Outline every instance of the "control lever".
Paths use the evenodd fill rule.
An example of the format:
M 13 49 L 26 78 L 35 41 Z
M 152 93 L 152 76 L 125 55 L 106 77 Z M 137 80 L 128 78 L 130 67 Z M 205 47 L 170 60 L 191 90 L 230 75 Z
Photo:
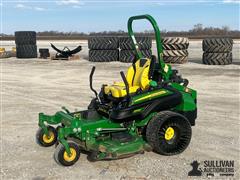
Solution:
M 92 83 L 93 81 L 93 75 L 95 71 L 96 67 L 95 69 L 95 66 L 93 66 L 89 77 L 90 87 L 90 88 L 94 93 L 99 102 L 101 102 L 97 92 L 93 87 Z
M 183 79 L 183 86 L 187 87 L 188 86 L 189 82 L 187 79 Z
M 70 114 L 70 112 L 67 108 L 63 106 L 62 109 L 68 114 Z
M 126 88 L 126 91 L 128 100 L 128 102 L 130 98 L 129 91 L 129 85 L 123 71 L 121 71 L 120 74 L 122 78 Z

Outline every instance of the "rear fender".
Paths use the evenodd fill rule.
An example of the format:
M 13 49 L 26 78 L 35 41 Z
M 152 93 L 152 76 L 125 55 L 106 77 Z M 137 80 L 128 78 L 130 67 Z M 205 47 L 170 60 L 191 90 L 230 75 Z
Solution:
M 172 83 L 172 87 L 178 90 L 182 95 L 182 100 L 181 104 L 180 104 L 174 108 L 175 110 L 180 111 L 194 111 L 197 107 L 197 92 L 193 89 L 186 87 L 183 86 L 177 83 Z

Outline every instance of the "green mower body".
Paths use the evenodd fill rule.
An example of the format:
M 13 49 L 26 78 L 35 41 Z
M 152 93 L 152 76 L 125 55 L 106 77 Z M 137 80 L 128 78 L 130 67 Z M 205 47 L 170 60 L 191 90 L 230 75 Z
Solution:
M 153 150 L 159 154 L 168 155 L 178 154 L 184 151 L 190 142 L 191 138 L 191 126 L 195 125 L 195 120 L 197 117 L 197 95 L 196 91 L 188 87 L 188 81 L 179 76 L 177 70 L 172 70 L 171 66 L 164 63 L 162 56 L 162 49 L 160 32 L 156 22 L 151 16 L 146 15 L 131 17 L 128 22 L 129 35 L 132 38 L 137 56 L 136 60 L 133 64 L 137 61 L 142 65 L 147 61 L 140 52 L 132 30 L 132 24 L 133 20 L 146 19 L 150 21 L 155 31 L 158 54 L 158 62 L 156 57 L 152 56 L 151 62 L 155 62 L 154 66 L 150 65 L 151 73 L 148 88 L 131 93 L 128 81 L 121 71 L 121 75 L 124 83 L 125 96 L 117 98 L 105 93 L 104 89 L 106 85 L 103 85 L 101 92 L 97 93 L 92 86 L 92 79 L 95 67 L 92 70 L 90 77 L 90 87 L 94 92 L 96 96 L 89 105 L 87 110 L 75 112 L 70 112 L 65 108 L 54 115 L 46 115 L 42 113 L 39 114 L 39 125 L 40 129 L 37 134 L 37 140 L 40 145 L 45 146 L 50 146 L 56 143 L 58 144 L 55 154 L 56 161 L 65 166 L 73 165 L 78 159 L 81 152 L 89 152 L 88 159 L 92 161 L 107 159 L 117 159 Z

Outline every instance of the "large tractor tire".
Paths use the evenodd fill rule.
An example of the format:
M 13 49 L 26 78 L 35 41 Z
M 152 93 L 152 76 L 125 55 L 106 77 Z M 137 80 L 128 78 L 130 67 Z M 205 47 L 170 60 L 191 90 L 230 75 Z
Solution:
M 151 37 L 136 37 L 136 40 L 138 44 L 139 48 L 139 49 L 144 50 L 146 50 L 151 49 L 152 45 L 152 41 Z M 132 43 L 132 39 L 129 37 L 120 37 L 119 41 L 119 45 L 121 50 L 133 50 L 134 48 L 134 44 Z
M 172 56 L 174 57 L 170 56 L 164 56 L 163 59 L 165 63 L 174 64 L 183 64 L 188 62 L 188 56 Z
M 36 45 L 36 32 L 34 31 L 16 31 L 15 34 L 15 43 L 18 45 L 22 45 L 27 44 Z
M 134 50 L 121 50 L 120 53 L 119 57 L 119 61 L 126 63 L 132 63 L 135 58 L 136 58 L 136 54 Z M 151 50 L 141 50 L 143 57 L 150 58 L 151 58 L 152 53 Z
M 119 53 L 119 51 L 117 50 L 89 50 L 89 61 L 96 62 L 103 62 L 118 61 Z
M 19 58 L 37 58 L 37 46 L 35 45 L 17 45 L 16 48 L 16 57 Z
M 182 64 L 187 62 L 188 58 L 188 51 L 186 50 L 163 50 L 163 58 L 164 62 L 169 63 L 173 63 Z
M 203 53 L 203 63 L 209 65 L 225 65 L 232 64 L 232 53 Z
M 160 154 L 169 156 L 179 154 L 185 150 L 188 146 L 190 142 L 192 133 L 191 126 L 188 120 L 182 115 L 181 114 L 169 111 L 164 111 L 155 115 L 150 121 L 147 126 L 146 133 L 146 137 L 148 142 L 152 147 L 154 151 Z
M 163 49 L 166 50 L 183 50 L 187 49 L 189 45 L 189 41 L 188 38 L 182 37 L 164 37 L 166 38 L 162 38 Z
M 221 52 L 219 53 L 228 52 L 232 51 L 233 44 L 233 40 L 230 38 L 207 38 L 203 40 L 202 44 L 202 48 L 204 52 L 212 53 Z
M 165 56 L 170 57 L 168 56 L 173 57 L 178 56 L 176 57 L 184 56 L 188 56 L 188 51 L 186 50 L 163 50 L 163 56 Z
M 88 44 L 88 48 L 92 50 L 111 50 L 118 49 L 119 43 L 119 38 L 117 37 L 89 37 Z

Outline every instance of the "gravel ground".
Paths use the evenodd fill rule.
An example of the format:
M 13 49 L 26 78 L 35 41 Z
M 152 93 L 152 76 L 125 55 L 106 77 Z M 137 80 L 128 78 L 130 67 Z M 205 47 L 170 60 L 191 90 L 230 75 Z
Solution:
M 120 70 L 125 70 L 130 65 L 117 62 L 105 63 L 93 63 L 83 59 L 87 57 L 87 46 L 86 42 L 80 42 L 83 46 L 83 50 L 80 54 L 82 60 L 74 61 L 26 60 L 21 60 L 14 58 L 0 60 L 2 69 L 1 78 L 2 85 L 1 88 L 2 98 L 1 113 L 1 175 L 2 179 L 32 179 L 36 180 L 55 179 L 163 179 L 188 179 L 187 173 L 192 169 L 190 165 L 195 159 L 201 162 L 205 160 L 235 160 L 235 179 L 239 179 L 239 103 L 239 85 L 240 45 L 238 41 L 234 46 L 234 60 L 233 64 L 225 66 L 209 66 L 201 64 L 201 56 L 202 54 L 200 41 L 191 41 L 189 49 L 189 63 L 182 65 L 175 65 L 182 75 L 190 81 L 190 86 L 198 91 L 198 116 L 189 147 L 180 155 L 168 157 L 159 155 L 152 152 L 147 152 L 143 155 L 138 155 L 125 159 L 110 161 L 103 161 L 92 163 L 87 160 L 85 154 L 82 154 L 78 162 L 73 167 L 62 167 L 56 164 L 53 158 L 54 147 L 46 148 L 42 148 L 35 143 L 35 134 L 38 128 L 38 113 L 43 112 L 51 114 L 59 110 L 63 105 L 72 110 L 78 109 L 79 110 L 84 109 L 88 104 L 93 94 L 89 89 L 88 77 L 92 66 L 96 65 L 96 70 L 94 78 L 94 87 L 99 90 L 102 83 L 110 83 L 116 80 L 120 80 Z M 38 47 L 48 47 L 49 43 L 46 41 L 39 41 Z M 14 44 L 11 42 L 3 42 L 9 48 Z M 59 41 L 54 44 L 64 44 L 68 45 L 72 42 L 61 42 Z M 74 40 L 73 47 L 80 43 Z

